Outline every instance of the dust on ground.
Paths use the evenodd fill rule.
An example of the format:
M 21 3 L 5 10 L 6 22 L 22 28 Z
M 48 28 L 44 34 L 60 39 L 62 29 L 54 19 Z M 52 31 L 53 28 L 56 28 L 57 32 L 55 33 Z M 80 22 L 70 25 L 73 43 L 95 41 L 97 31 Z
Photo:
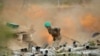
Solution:
M 21 1 L 15 0 L 4 0 L 4 5 L 2 13 L 2 18 L 7 22 L 12 22 L 16 23 L 20 25 L 20 28 L 18 30 L 24 31 L 28 31 L 31 27 L 33 27 L 35 31 L 36 32 L 32 33 L 32 40 L 39 45 L 43 44 L 45 42 L 42 41 L 46 40 L 48 41 L 44 41 L 47 42 L 52 43 L 52 38 L 48 33 L 44 26 L 44 22 L 46 21 L 50 21 L 52 24 L 54 28 L 56 26 L 61 28 L 62 39 L 61 43 L 68 42 L 70 44 L 72 43 L 72 39 L 79 41 L 81 43 L 87 42 L 87 41 L 91 39 L 92 32 L 93 33 L 99 31 L 100 31 L 100 26 L 99 28 L 100 20 L 98 16 L 99 15 L 95 13 L 97 12 L 99 13 L 97 9 L 95 9 L 99 7 L 98 4 L 95 4 L 97 2 L 95 2 L 90 4 L 83 4 L 79 5 L 77 4 L 73 5 L 69 5 L 58 7 L 59 6 L 51 3 L 38 3 L 36 4 L 31 2 L 35 2 L 31 0 L 19 0 Z M 11 48 L 15 49 L 17 46 L 18 48 L 28 46 L 24 44 L 26 43 L 22 43 L 18 41 L 14 41 L 14 39 L 10 47 Z M 96 5 L 95 7 L 93 6 L 94 4 Z M 16 46 L 15 44 L 16 42 Z

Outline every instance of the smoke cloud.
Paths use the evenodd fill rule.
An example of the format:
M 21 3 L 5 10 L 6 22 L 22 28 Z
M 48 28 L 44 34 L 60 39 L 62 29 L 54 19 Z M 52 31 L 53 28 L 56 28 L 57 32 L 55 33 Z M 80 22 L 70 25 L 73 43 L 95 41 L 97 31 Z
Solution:
M 45 21 L 49 21 L 51 22 L 53 27 L 57 27 L 61 28 L 61 31 L 62 39 L 61 43 L 64 43 L 65 41 L 69 43 L 72 43 L 72 39 L 79 41 L 80 43 L 84 43 L 86 41 L 90 40 L 92 35 L 92 33 L 96 32 L 100 32 L 100 25 L 99 27 L 100 21 L 100 15 L 99 17 L 100 11 L 99 12 L 100 8 L 100 1 L 98 0 L 93 0 L 89 3 L 85 3 L 85 2 L 81 4 L 77 4 L 73 2 L 73 4 L 70 4 L 59 6 L 57 4 L 53 4 L 48 2 L 49 3 L 42 3 L 42 1 L 38 3 L 32 3 L 32 0 L 28 0 L 27 2 L 23 0 L 18 1 L 16 0 L 8 0 L 10 1 L 5 0 L 4 2 L 4 6 L 5 5 L 3 9 L 4 9 L 2 13 L 2 17 L 6 20 L 12 22 L 16 22 L 14 23 L 20 24 L 22 30 L 25 29 L 25 30 L 30 28 L 31 26 L 32 25 L 33 25 L 35 32 L 34 32 L 32 37 L 33 41 L 34 41 L 40 45 L 44 43 L 45 42 L 52 43 L 52 36 L 48 34 L 48 33 L 45 27 L 44 28 L 44 23 Z M 43 41 L 46 40 L 48 41 Z

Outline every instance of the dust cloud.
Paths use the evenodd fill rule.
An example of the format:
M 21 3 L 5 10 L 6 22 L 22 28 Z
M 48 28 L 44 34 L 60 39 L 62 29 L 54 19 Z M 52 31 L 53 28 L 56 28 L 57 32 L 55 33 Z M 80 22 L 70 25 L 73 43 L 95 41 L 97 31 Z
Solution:
M 67 4 L 61 7 L 60 4 L 58 7 L 57 3 L 55 4 L 47 2 L 32 3 L 35 1 L 31 0 L 4 0 L 4 7 L 2 13 L 2 18 L 9 22 L 13 22 L 19 24 L 21 27 L 19 29 L 24 31 L 28 29 L 30 29 L 30 27 L 33 27 L 35 31 L 36 32 L 32 33 L 32 40 L 38 44 L 38 45 L 42 45 L 45 42 L 52 43 L 52 39 L 51 35 L 49 35 L 45 27 L 44 26 L 44 22 L 49 21 L 51 22 L 53 27 L 57 27 L 61 28 L 61 31 L 62 39 L 61 43 L 68 42 L 70 44 L 72 43 L 72 39 L 79 41 L 81 43 L 83 43 L 91 39 L 92 38 L 91 35 L 95 32 L 100 32 L 100 28 L 99 23 L 100 25 L 100 18 L 99 13 L 100 15 L 100 7 L 99 9 L 100 5 L 99 6 L 100 2 L 99 0 L 93 0 L 89 3 L 88 4 L 84 2 L 85 3 L 79 4 L 72 3 L 74 4 L 71 5 Z

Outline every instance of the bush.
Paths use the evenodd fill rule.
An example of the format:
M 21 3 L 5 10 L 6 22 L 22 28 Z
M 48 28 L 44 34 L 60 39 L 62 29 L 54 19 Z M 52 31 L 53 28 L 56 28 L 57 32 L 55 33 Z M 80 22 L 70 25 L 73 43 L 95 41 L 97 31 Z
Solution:
M 13 38 L 13 33 L 11 29 L 5 25 L 4 26 L 3 21 L 2 23 L 0 19 L 0 55 L 3 55 L 4 54 L 8 56 L 8 54 L 10 51 L 7 47 L 7 42 L 11 39 Z

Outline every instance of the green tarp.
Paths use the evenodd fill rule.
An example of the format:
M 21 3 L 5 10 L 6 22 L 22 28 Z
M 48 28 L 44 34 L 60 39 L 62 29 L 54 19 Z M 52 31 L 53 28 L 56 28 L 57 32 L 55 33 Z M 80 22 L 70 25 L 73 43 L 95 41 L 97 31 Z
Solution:
M 19 27 L 19 25 L 14 23 L 7 23 L 7 26 L 12 28 L 15 29 Z

